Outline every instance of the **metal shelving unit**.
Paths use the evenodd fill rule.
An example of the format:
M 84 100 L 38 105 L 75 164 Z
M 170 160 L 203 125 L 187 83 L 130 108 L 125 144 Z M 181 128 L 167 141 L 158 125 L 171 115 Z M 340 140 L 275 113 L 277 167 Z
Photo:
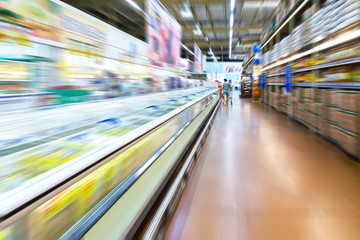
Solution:
M 360 83 L 292 83 L 291 86 L 296 87 L 309 87 L 326 88 L 331 88 L 350 89 L 360 89 Z M 274 86 L 285 86 L 285 84 L 283 83 L 267 83 L 267 85 Z
M 355 58 L 329 63 L 317 65 L 312 67 L 304 68 L 292 71 L 292 73 L 296 73 L 310 71 L 321 69 L 334 67 L 346 65 L 358 63 L 360 63 L 360 57 L 356 58 Z M 269 76 L 271 76 L 270 74 Z
M 285 86 L 285 84 L 283 83 L 267 83 L 267 85 L 278 86 Z
M 279 73 L 273 74 L 266 76 L 267 78 L 272 77 L 284 75 L 286 74 L 283 72 Z

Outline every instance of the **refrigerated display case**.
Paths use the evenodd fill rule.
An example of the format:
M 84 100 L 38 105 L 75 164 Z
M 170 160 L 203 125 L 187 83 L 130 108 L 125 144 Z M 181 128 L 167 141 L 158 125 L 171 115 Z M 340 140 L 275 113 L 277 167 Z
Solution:
M 1 162 L 0 179 L 0 214 L 2 219 L 0 236 L 5 236 L 9 239 L 57 239 L 68 231 L 83 218 L 110 193 L 127 179 L 164 145 L 168 140 L 209 105 L 217 100 L 217 90 L 210 88 L 196 88 L 120 99 L 90 102 L 59 107 L 42 108 L 35 110 L 29 110 L 1 116 L 0 155 Z

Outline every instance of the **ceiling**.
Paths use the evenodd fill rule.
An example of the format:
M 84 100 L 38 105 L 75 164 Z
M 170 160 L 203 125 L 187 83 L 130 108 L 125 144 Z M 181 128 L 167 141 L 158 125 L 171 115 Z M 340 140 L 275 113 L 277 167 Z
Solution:
M 229 38 L 230 0 L 161 0 L 162 3 L 177 20 L 182 27 L 183 33 L 182 41 L 189 49 L 193 50 L 194 42 L 200 47 L 203 53 L 209 53 L 210 46 L 216 58 L 224 60 L 229 60 Z M 260 35 L 263 24 L 271 18 L 280 0 L 235 0 L 234 19 L 232 49 L 232 59 L 242 59 L 244 55 L 252 45 L 260 42 Z M 144 28 L 145 22 L 143 13 L 130 5 L 127 0 L 65 0 L 63 1 L 90 14 L 134 36 L 143 40 L 145 39 L 145 32 Z M 145 0 L 133 0 L 139 5 L 144 10 Z M 187 55 L 186 50 L 182 50 L 182 56 Z

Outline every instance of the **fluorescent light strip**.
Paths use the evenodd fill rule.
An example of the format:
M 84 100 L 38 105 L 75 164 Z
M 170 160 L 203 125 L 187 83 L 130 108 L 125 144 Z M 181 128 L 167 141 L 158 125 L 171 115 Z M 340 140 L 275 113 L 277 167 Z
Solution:
M 229 58 L 231 58 L 232 52 L 232 40 L 233 32 L 234 18 L 235 2 L 235 0 L 230 0 L 230 13 L 231 11 L 229 26 L 230 26 L 229 37 Z
M 217 63 L 218 63 L 217 59 L 212 51 L 211 47 L 209 50 L 209 51 L 212 56 L 212 57 L 216 62 Z
M 261 48 L 262 49 L 268 44 L 281 29 L 296 15 L 310 0 L 304 0 L 304 2 L 292 13 L 289 17 L 281 26 L 266 42 Z
M 305 52 L 296 54 L 286 59 L 282 60 L 267 67 L 263 69 L 262 70 L 262 71 L 266 71 L 270 69 L 284 64 L 295 60 L 310 54 L 324 50 L 346 42 L 357 38 L 360 37 L 360 30 L 355 30 L 357 31 L 352 31 L 341 35 L 334 39 L 319 45 Z
M 232 49 L 231 44 L 232 46 L 232 37 L 229 41 L 229 58 L 231 58 L 232 53 Z
M 235 8 L 235 0 L 231 0 L 230 4 L 231 8 L 230 7 L 232 14 Z
M 180 43 L 182 47 L 186 50 L 191 54 L 194 55 L 194 53 L 182 43 Z

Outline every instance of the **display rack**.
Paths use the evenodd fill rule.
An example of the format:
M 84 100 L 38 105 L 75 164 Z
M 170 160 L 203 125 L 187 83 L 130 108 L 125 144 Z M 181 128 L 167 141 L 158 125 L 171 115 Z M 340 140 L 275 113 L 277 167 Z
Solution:
M 358 124 L 360 117 L 360 84 L 358 76 L 360 59 L 359 43 L 360 37 L 360 7 L 357 1 L 335 1 L 323 0 L 311 5 L 311 1 L 303 1 L 297 5 L 300 9 L 295 11 L 274 34 L 263 41 L 264 56 L 273 61 L 263 61 L 262 73 L 266 75 L 264 87 L 262 91 L 262 102 L 270 106 L 279 112 L 284 114 L 305 126 L 312 132 L 329 140 L 356 160 L 360 160 L 360 128 Z M 287 36 L 297 36 L 298 31 L 303 31 L 300 40 L 295 38 L 300 44 L 298 49 L 287 48 L 280 43 L 288 41 Z M 282 51 L 272 58 L 268 58 L 271 48 Z M 340 17 L 326 18 L 324 7 L 329 15 L 335 16 L 343 12 L 349 12 Z M 327 27 L 325 36 L 321 36 L 321 27 Z M 312 23 L 316 23 L 320 26 L 313 26 Z M 320 17 L 323 22 L 319 21 Z

